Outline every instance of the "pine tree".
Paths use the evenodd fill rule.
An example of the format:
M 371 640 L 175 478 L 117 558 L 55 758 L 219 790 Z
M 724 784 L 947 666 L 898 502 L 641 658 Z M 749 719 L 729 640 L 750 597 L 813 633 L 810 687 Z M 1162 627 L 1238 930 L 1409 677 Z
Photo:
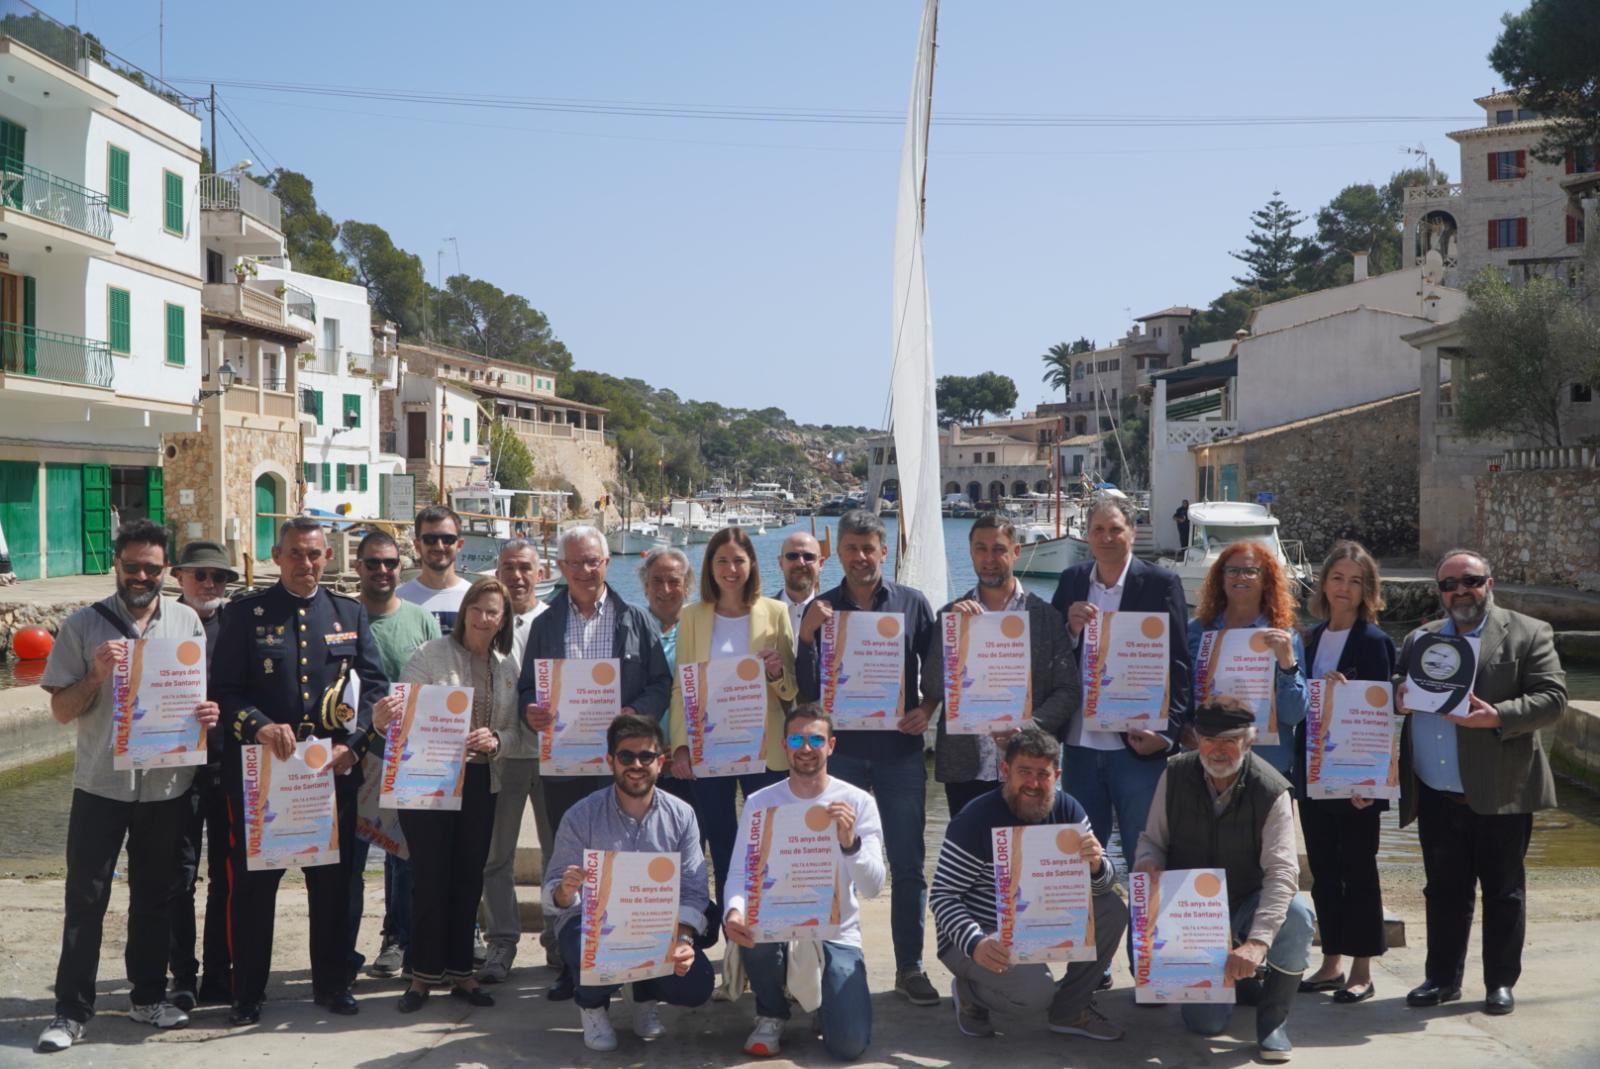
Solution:
M 1251 220 L 1254 228 L 1247 236 L 1248 250 L 1229 253 L 1250 267 L 1250 274 L 1233 279 L 1238 285 L 1270 293 L 1286 288 L 1289 284 L 1305 241 L 1292 233 L 1304 220 L 1304 216 L 1291 210 L 1281 198 L 1281 192 L 1274 189 L 1272 198 L 1265 207 L 1252 213 Z

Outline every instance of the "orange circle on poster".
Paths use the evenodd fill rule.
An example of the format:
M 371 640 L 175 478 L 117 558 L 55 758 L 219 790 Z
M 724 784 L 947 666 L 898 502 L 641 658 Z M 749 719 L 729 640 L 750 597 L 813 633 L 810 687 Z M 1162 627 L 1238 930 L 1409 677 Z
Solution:
M 1004 637 L 1011 639 L 1016 639 L 1021 637 L 1025 628 L 1024 620 L 1018 616 L 1007 616 L 1001 622 L 1000 629 Z
M 187 666 L 192 666 L 198 663 L 202 656 L 202 650 L 198 643 L 190 641 L 181 642 L 176 652 L 176 657 L 180 664 Z
M 1365 697 L 1369 706 L 1379 709 L 1388 708 L 1390 697 L 1388 691 L 1382 686 L 1372 686 L 1367 688 Z
M 756 680 L 761 672 L 761 662 L 751 659 L 741 661 L 736 670 L 738 677 L 747 682 Z
M 657 883 L 663 883 L 672 878 L 676 871 L 676 867 L 673 861 L 667 858 L 657 858 L 648 863 L 647 872 L 649 878 Z
M 1062 854 L 1076 856 L 1080 850 L 1082 838 L 1079 832 L 1072 828 L 1064 828 L 1057 834 L 1056 841 L 1057 848 Z
M 1221 892 L 1221 881 L 1214 875 L 1210 873 L 1202 873 L 1195 878 L 1194 889 L 1199 896 L 1206 898 L 1214 898 Z
M 616 670 L 608 663 L 597 663 L 592 670 L 592 678 L 595 683 L 602 686 L 608 686 L 615 680 Z
M 1265 652 L 1268 647 L 1267 641 L 1263 631 L 1257 630 L 1251 634 L 1248 644 L 1250 649 L 1254 652 L 1259 653 Z
M 898 621 L 892 617 L 886 617 L 879 620 L 877 625 L 877 629 L 880 635 L 885 638 L 893 638 L 898 636 L 900 631 L 900 625 Z
M 825 807 L 818 805 L 809 807 L 805 815 L 805 824 L 812 832 L 823 832 L 831 822 L 831 815 Z
M 445 704 L 448 711 L 453 714 L 458 715 L 465 713 L 470 708 L 470 700 L 465 692 L 460 690 L 454 690 L 447 696 Z
M 327 763 L 328 753 L 325 747 L 321 745 L 313 745 L 306 749 L 304 759 L 307 766 L 314 770 L 320 769 Z
M 1152 640 L 1160 638 L 1165 634 L 1166 627 L 1165 620 L 1159 617 L 1152 617 L 1143 621 L 1141 625 L 1141 632 L 1144 637 Z

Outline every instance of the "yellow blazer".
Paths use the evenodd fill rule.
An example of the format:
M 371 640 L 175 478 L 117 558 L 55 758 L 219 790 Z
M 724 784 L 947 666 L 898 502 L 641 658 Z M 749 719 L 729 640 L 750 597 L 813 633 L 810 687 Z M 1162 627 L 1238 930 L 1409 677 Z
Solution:
M 766 754 L 768 769 L 786 772 L 788 763 L 781 737 L 786 708 L 797 696 L 793 634 L 787 607 L 776 599 L 761 597 L 752 606 L 748 617 L 750 630 L 750 654 L 757 654 L 764 649 L 774 649 L 783 657 L 783 673 L 777 681 L 769 681 L 767 695 Z M 713 604 L 698 602 L 685 607 L 679 618 L 675 658 L 677 666 L 710 660 L 715 614 Z M 669 736 L 673 750 L 689 744 L 684 716 L 681 678 L 675 671 L 669 717 Z

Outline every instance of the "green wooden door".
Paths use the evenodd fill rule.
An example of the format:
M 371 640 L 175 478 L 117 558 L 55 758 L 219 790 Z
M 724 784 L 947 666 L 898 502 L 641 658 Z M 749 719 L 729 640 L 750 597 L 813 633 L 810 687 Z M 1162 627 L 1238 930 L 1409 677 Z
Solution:
M 110 529 L 111 480 L 109 467 L 104 465 L 84 465 L 82 469 L 83 533 L 83 574 L 104 574 L 110 570 L 113 533 Z
M 20 579 L 34 579 L 40 577 L 39 514 L 39 465 L 32 462 L 0 461 L 0 521 L 9 549 L 14 574 Z
M 32 276 L 25 276 L 23 280 L 23 372 L 31 376 L 37 374 L 37 345 L 36 328 L 37 288 L 36 279 Z
M 148 519 L 159 525 L 166 526 L 164 507 L 164 469 L 159 467 L 146 467 L 146 511 Z
M 47 464 L 45 475 L 46 515 L 46 574 L 52 577 L 82 574 L 84 557 L 83 482 L 81 465 Z
M 0 167 L 5 173 L 3 188 L 3 202 L 5 207 L 20 208 L 23 204 L 23 196 L 26 131 L 24 127 L 0 118 Z
M 260 560 L 270 559 L 271 548 L 275 539 L 276 518 L 268 514 L 284 512 L 280 505 L 275 482 L 270 475 L 262 475 L 255 483 L 256 513 L 255 559 Z

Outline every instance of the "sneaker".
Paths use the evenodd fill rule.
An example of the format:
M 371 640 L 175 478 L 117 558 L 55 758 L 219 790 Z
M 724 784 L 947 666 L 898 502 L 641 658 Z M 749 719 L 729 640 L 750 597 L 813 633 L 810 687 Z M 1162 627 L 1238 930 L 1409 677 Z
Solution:
M 952 998 L 956 1013 L 958 1027 L 963 1035 L 976 1038 L 989 1038 L 995 1035 L 988 1010 L 968 1000 L 963 1000 L 960 993 L 961 981 L 957 979 L 952 981 Z
M 173 1004 L 165 1001 L 141 1006 L 137 1005 L 131 1006 L 128 1018 L 136 1023 L 148 1024 L 159 1029 L 174 1029 L 186 1027 L 190 1023 L 188 1015 Z
M 1053 1020 L 1048 1023 L 1049 1030 L 1054 1033 L 1080 1036 L 1099 1041 L 1117 1041 L 1123 1038 L 1124 1030 L 1100 1013 L 1094 1005 L 1088 1005 L 1073 1020 L 1059 1023 Z
M 185 1013 L 192 1012 L 197 1006 L 197 997 L 192 987 L 176 987 L 168 993 L 167 999 L 169 1003 Z
M 367 975 L 374 978 L 386 979 L 395 977 L 402 967 L 404 953 L 403 949 L 397 942 L 385 941 L 375 959 L 366 969 Z
M 754 1027 L 744 1043 L 744 1053 L 769 1057 L 779 1054 L 781 1047 L 781 1036 L 785 1022 L 781 1019 L 772 1017 L 756 1016 Z
M 607 1007 L 580 1008 L 584 1045 L 591 1050 L 601 1052 L 616 1051 L 618 1044 L 616 1034 L 610 1022 Z
M 482 967 L 488 957 L 489 949 L 483 938 L 481 930 L 475 928 L 473 939 L 473 962 L 476 967 Z
M 645 1002 L 635 1002 L 633 1006 L 633 1030 L 636 1036 L 643 1039 L 655 1039 L 666 1035 L 666 1029 L 659 1016 L 657 1002 L 653 1000 Z
M 36 1052 L 51 1053 L 66 1050 L 83 1037 L 85 1024 L 63 1016 L 56 1016 L 40 1035 L 34 1048 Z
M 488 954 L 478 979 L 483 983 L 501 983 L 507 981 L 516 953 L 515 945 L 494 945 L 489 948 Z
M 941 1000 L 925 972 L 920 969 L 911 969 L 898 973 L 895 984 L 895 990 L 909 1000 L 913 1005 L 928 1006 L 938 1005 Z

